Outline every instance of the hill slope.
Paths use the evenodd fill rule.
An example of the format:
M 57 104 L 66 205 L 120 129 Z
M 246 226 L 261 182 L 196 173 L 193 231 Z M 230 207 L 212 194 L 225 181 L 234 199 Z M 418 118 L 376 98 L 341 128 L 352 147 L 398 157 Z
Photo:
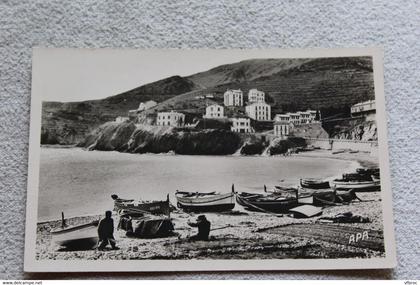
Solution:
M 297 67 L 303 64 L 303 63 L 311 61 L 311 59 L 253 59 L 249 60 L 245 60 L 237 63 L 222 65 L 204 72 L 197 73 L 187 77 L 187 78 L 203 88 L 207 88 L 228 83 L 237 83 L 255 80 L 255 79 L 266 76 L 270 76 L 281 71 Z
M 206 100 L 196 100 L 197 96 L 211 93 L 215 95 L 214 101 L 222 103 L 224 91 L 229 88 L 240 89 L 246 94 L 249 89 L 256 88 L 265 92 L 267 100 L 272 107 L 272 114 L 287 111 L 293 111 L 311 108 L 315 109 L 332 108 L 344 108 L 361 101 L 374 98 L 373 74 L 370 58 L 335 58 L 303 60 L 287 69 L 248 81 L 242 81 L 230 82 L 199 90 L 195 90 L 169 99 L 156 106 L 156 110 L 175 109 L 182 111 L 191 112 L 195 110 L 199 113 L 204 112 Z

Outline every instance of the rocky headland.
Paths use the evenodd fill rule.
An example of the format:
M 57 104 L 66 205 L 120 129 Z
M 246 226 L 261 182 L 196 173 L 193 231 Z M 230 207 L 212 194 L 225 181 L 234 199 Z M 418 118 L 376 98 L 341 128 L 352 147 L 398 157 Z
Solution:
M 115 151 L 134 153 L 163 153 L 174 152 L 175 154 L 194 155 L 229 155 L 236 154 L 243 155 L 280 154 L 285 153 L 291 148 L 302 147 L 306 146 L 305 140 L 297 138 L 281 139 L 275 139 L 269 142 L 262 136 L 251 134 L 240 134 L 222 129 L 205 129 L 162 127 L 146 125 L 137 125 L 131 122 L 119 123 L 113 122 L 109 122 L 100 126 L 91 132 L 78 146 L 86 148 L 90 150 Z

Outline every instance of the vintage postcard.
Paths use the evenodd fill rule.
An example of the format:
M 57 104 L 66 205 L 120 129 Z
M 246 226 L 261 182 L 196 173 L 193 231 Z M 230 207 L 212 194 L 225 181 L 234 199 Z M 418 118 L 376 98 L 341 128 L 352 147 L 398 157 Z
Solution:
M 34 48 L 33 67 L 25 257 L 25 271 L 205 271 L 343 269 L 392 268 L 396 263 L 386 129 L 382 53 L 379 49 L 249 50 L 164 50 L 60 49 Z

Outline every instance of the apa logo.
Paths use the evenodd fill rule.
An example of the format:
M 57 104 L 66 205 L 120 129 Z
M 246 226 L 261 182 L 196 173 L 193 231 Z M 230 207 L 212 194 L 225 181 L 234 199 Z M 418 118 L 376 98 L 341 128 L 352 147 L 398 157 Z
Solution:
M 351 234 L 349 238 L 349 244 L 356 243 L 360 241 L 366 240 L 369 239 L 368 231 L 362 231 L 364 232 L 360 232 L 353 234 Z

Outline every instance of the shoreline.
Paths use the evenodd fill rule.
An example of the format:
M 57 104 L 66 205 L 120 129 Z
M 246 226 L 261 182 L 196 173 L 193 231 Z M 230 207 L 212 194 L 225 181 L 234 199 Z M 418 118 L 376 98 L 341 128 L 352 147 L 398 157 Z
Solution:
M 60 226 L 61 220 L 46 220 L 37 222 L 36 259 L 88 260 L 133 259 L 219 259 L 238 258 L 242 259 L 291 258 L 348 258 L 355 257 L 362 258 L 381 257 L 385 255 L 383 247 L 381 192 L 357 193 L 366 202 L 355 202 L 347 205 L 333 206 L 324 208 L 321 217 L 332 217 L 339 213 L 350 212 L 369 218 L 372 223 L 340 224 L 319 224 L 318 217 L 303 219 L 297 219 L 284 215 L 280 217 L 265 213 L 249 212 L 237 204 L 232 213 L 204 213 L 212 224 L 212 229 L 230 225 L 228 228 L 211 232 L 212 240 L 207 242 L 188 242 L 185 238 L 196 233 L 196 229 L 188 226 L 187 221 L 194 221 L 198 214 L 190 213 L 185 213 L 177 209 L 170 214 L 175 227 L 176 236 L 151 239 L 129 238 L 125 236 L 125 232 L 116 229 L 115 236 L 120 250 L 112 251 L 99 251 L 95 250 L 77 251 L 68 251 L 58 250 L 57 246 L 51 244 L 50 230 Z M 315 151 L 291 155 L 298 157 L 316 157 L 333 159 L 350 160 L 354 162 L 347 168 L 338 171 L 354 171 L 354 166 L 363 166 L 369 163 L 374 164 L 377 158 L 371 157 L 366 153 L 357 154 L 356 160 L 352 159 L 346 154 L 332 154 L 327 151 Z M 361 231 L 368 231 L 374 240 L 371 244 L 348 245 L 349 233 L 357 233 Z M 66 217 L 68 224 L 80 224 L 96 220 L 102 216 L 97 214 L 80 216 Z M 116 228 L 119 219 L 114 214 L 114 223 Z M 301 223 L 306 226 L 300 227 Z

